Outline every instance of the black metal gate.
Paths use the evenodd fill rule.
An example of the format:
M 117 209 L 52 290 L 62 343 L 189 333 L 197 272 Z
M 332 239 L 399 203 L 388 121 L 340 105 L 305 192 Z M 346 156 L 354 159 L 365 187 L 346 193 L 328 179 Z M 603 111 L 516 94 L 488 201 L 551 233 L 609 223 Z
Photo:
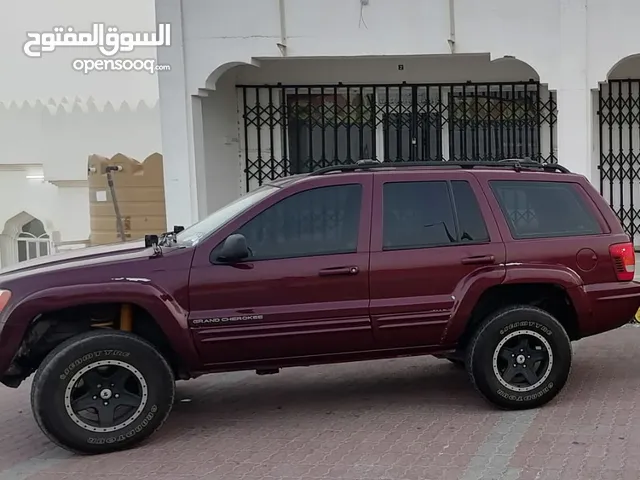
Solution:
M 352 163 L 362 159 L 372 159 L 394 162 L 419 161 L 487 161 L 508 158 L 526 158 L 537 161 L 556 162 L 555 147 L 556 102 L 555 95 L 537 82 L 399 85 L 299 85 L 238 86 L 242 101 L 246 188 L 250 190 L 269 180 L 292 174 L 307 172 L 330 165 Z
M 610 80 L 600 86 L 598 104 L 600 159 L 599 169 L 600 173 L 600 192 L 616 213 L 628 234 L 638 243 L 640 232 L 640 79 L 629 79 L 627 80 Z

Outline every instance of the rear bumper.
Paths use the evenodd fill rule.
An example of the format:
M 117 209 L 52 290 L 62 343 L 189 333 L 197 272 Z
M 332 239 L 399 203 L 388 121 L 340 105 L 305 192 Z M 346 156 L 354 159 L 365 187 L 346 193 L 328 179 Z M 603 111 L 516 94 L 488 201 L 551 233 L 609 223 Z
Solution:
M 609 331 L 627 324 L 634 316 L 640 305 L 640 282 L 634 281 L 629 282 L 621 282 L 597 284 L 585 286 L 584 290 L 589 300 L 591 307 L 591 320 L 588 324 L 587 328 L 582 332 L 582 336 L 588 336 Z

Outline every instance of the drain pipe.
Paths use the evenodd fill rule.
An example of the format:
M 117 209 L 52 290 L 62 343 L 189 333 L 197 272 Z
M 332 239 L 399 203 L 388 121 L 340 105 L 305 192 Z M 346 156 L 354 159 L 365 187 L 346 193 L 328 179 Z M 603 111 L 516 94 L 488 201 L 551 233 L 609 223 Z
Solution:
M 450 53 L 455 53 L 455 0 L 449 0 L 449 30 L 450 30 L 448 42 L 450 49 Z
M 278 0 L 278 4 L 280 21 L 280 42 L 276 44 L 280 50 L 282 56 L 285 57 L 287 56 L 287 42 L 286 23 L 285 4 L 285 0 Z
M 277 45 L 280 50 L 282 56 L 285 57 L 287 56 L 287 44 L 286 21 L 285 4 L 285 0 L 278 0 L 278 4 L 280 21 L 280 41 Z

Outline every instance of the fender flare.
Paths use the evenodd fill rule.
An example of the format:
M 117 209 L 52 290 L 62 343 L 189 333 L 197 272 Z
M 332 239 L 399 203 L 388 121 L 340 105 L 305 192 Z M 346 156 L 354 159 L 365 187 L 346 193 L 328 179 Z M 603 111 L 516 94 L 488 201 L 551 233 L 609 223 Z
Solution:
M 180 358 L 188 370 L 193 371 L 198 369 L 199 359 L 188 325 L 188 312 L 167 292 L 152 283 L 123 278 L 122 280 L 105 283 L 74 285 L 50 288 L 33 293 L 22 299 L 7 312 L 7 320 L 0 335 L 0 348 L 12 347 L 11 359 L 16 352 L 33 319 L 49 312 L 81 305 L 105 303 L 128 303 L 144 309 L 150 314 L 166 337 L 170 345 Z
M 499 270 L 497 268 L 467 277 L 456 287 L 454 307 L 449 321 L 441 339 L 443 345 L 455 344 L 466 328 L 469 320 L 475 307 L 482 296 L 488 289 L 500 285 L 533 284 L 540 284 L 555 285 L 564 289 L 570 299 L 579 318 L 586 319 L 590 324 L 591 318 L 591 308 L 582 279 L 578 273 L 568 267 L 559 265 L 533 264 L 505 264 L 502 273 L 502 279 L 496 282 Z
M 535 264 L 519 264 L 508 268 L 503 284 L 534 283 L 553 284 L 564 289 L 572 304 L 577 316 L 580 320 L 579 324 L 580 330 L 589 330 L 592 326 L 593 320 L 592 313 L 592 306 L 582 278 L 575 270 L 563 265 Z

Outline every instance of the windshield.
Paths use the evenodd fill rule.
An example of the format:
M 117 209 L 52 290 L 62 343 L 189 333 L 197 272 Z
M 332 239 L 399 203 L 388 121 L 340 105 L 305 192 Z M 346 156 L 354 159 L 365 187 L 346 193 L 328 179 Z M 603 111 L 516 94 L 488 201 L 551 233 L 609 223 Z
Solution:
M 199 241 L 216 231 L 228 222 L 276 191 L 279 187 L 267 185 L 255 190 L 241 197 L 221 208 L 199 222 L 192 225 L 181 232 L 176 236 L 176 241 L 180 243 L 186 243 L 192 246 L 196 245 Z

